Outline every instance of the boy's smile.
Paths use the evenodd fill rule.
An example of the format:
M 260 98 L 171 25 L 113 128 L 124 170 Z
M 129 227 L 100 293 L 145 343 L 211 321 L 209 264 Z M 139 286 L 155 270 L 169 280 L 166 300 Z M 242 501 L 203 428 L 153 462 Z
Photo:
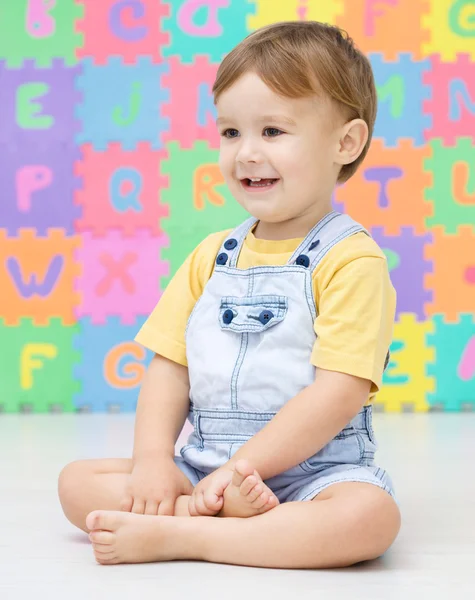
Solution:
M 277 186 L 280 180 L 279 178 L 267 178 L 255 180 L 256 179 L 243 178 L 241 181 L 242 188 L 247 192 L 252 193 L 258 193 L 260 194 L 268 192 L 273 189 Z

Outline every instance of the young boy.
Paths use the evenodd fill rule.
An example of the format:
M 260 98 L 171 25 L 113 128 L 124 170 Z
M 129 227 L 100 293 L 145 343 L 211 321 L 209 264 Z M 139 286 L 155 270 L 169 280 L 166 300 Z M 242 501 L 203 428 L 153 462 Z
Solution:
M 59 493 L 66 517 L 90 534 L 96 559 L 101 564 L 189 559 L 263 567 L 318 568 L 346 566 L 380 556 L 391 546 L 400 529 L 400 514 L 389 475 L 374 463 L 376 444 L 372 427 L 372 399 L 379 388 L 387 361 L 395 310 L 395 292 L 390 282 L 385 255 L 361 225 L 332 209 L 331 200 L 335 184 L 346 181 L 356 170 L 368 150 L 375 120 L 377 100 L 371 65 L 339 29 L 316 22 L 283 22 L 264 27 L 243 40 L 221 63 L 213 89 L 221 138 L 219 166 L 234 197 L 252 216 L 235 229 L 208 236 L 184 262 L 135 339 L 156 353 L 144 378 L 137 409 L 133 460 L 117 459 L 72 462 L 60 474 Z M 174 447 L 187 415 L 195 428 L 179 457 L 174 457 Z

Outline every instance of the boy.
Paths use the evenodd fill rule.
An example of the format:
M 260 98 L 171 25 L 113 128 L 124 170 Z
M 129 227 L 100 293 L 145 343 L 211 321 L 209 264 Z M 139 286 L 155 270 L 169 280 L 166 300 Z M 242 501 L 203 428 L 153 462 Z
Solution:
M 135 339 L 156 353 L 144 378 L 137 409 L 133 460 L 81 461 L 67 466 L 60 475 L 59 494 L 67 518 L 90 534 L 96 559 L 101 564 L 187 559 L 282 568 L 321 568 L 346 566 L 382 555 L 394 541 L 400 528 L 400 516 L 389 475 L 373 462 L 376 446 L 371 419 L 372 400 L 380 385 L 390 346 L 396 301 L 384 254 L 361 225 L 331 209 L 334 186 L 347 180 L 357 169 L 369 147 L 376 114 L 376 92 L 370 63 L 337 28 L 314 22 L 284 22 L 271 25 L 249 35 L 221 63 L 213 89 L 221 138 L 219 166 L 235 199 L 253 216 L 234 230 L 215 233 L 204 240 L 181 267 Z M 174 446 L 187 415 L 195 427 L 179 458 L 174 456 Z

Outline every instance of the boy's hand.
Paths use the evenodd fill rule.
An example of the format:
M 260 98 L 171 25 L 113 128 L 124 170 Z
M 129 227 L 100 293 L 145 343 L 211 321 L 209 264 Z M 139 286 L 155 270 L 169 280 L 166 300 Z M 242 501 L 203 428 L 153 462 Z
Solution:
M 225 490 L 231 482 L 233 477 L 233 470 L 227 467 L 221 467 L 203 479 L 196 485 L 190 498 L 188 507 L 190 516 L 214 516 L 222 509 L 224 500 L 223 495 Z
M 135 464 L 129 478 L 121 503 L 121 510 L 138 514 L 153 515 L 174 515 L 175 503 L 178 496 L 191 494 L 193 490 L 193 485 L 177 466 L 172 458 L 164 459 L 143 459 Z

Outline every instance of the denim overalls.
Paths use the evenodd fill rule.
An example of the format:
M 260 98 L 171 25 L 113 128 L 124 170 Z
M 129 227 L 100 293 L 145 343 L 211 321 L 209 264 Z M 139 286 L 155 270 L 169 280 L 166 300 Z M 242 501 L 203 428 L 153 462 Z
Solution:
M 226 239 L 218 254 L 214 271 L 190 316 L 185 335 L 190 384 L 190 420 L 194 428 L 176 463 L 194 485 L 207 475 L 227 462 L 240 447 L 270 421 L 286 402 L 314 382 L 316 369 L 309 361 L 316 338 L 313 325 L 317 315 L 312 286 L 312 273 L 329 250 L 340 241 L 365 229 L 346 215 L 331 211 L 316 225 L 296 250 L 285 266 L 258 266 L 243 270 L 236 267 L 243 242 L 257 220 L 252 217 L 236 228 Z M 341 481 L 367 482 L 379 486 L 394 496 L 391 480 L 386 472 L 374 464 L 374 454 L 377 447 L 372 427 L 372 406 L 365 406 L 357 416 L 329 443 L 317 453 L 283 473 L 265 481 L 281 502 L 311 499 L 328 486 Z

